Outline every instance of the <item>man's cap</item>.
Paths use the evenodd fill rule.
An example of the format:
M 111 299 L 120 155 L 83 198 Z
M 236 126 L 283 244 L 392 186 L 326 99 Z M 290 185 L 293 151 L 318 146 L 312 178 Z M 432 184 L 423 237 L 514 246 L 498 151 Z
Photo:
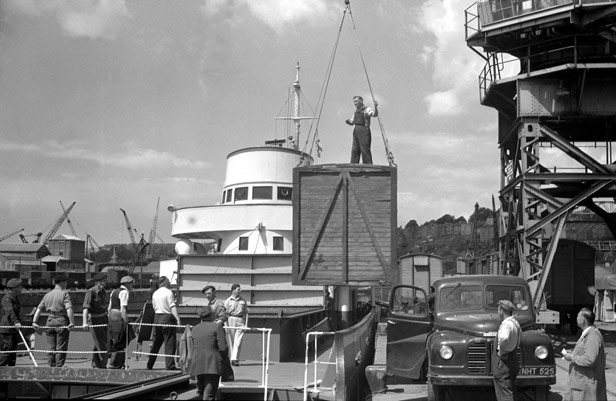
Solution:
M 62 274 L 59 275 L 54 277 L 54 283 L 56 283 L 56 284 L 64 281 L 68 281 L 68 277 L 66 275 Z
M 212 313 L 212 308 L 209 306 L 203 306 L 197 310 L 197 314 L 201 319 L 209 317 Z
M 158 280 L 159 284 L 165 283 L 163 282 L 168 281 L 168 278 L 165 276 L 161 276 L 161 278 L 160 276 Z
M 93 281 L 102 281 L 107 279 L 107 274 L 105 273 L 98 273 L 93 277 Z
M 513 312 L 515 310 L 515 306 L 511 301 L 507 300 L 500 300 L 498 303 L 499 306 L 504 310 L 509 312 Z
M 18 278 L 12 278 L 7 282 L 6 287 L 10 289 L 16 288 L 22 285 L 22 280 Z
M 121 278 L 120 283 L 127 283 L 134 282 L 134 278 L 128 275 Z
M 202 294 L 206 294 L 205 293 L 208 289 L 212 289 L 212 291 L 216 291 L 215 287 L 211 285 L 208 285 L 204 287 L 201 291 Z

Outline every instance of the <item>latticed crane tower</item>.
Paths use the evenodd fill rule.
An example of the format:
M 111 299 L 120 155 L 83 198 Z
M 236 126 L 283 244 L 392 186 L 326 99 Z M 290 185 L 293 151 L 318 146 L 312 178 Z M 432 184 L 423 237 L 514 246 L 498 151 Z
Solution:
M 500 216 L 500 247 L 501 273 L 516 274 L 538 285 L 534 298 L 536 305 L 548 275 L 563 227 L 574 208 L 584 206 L 604 218 L 612 233 L 616 235 L 616 216 L 600 207 L 600 200 L 616 196 L 616 179 L 612 148 L 616 133 L 616 1 L 576 0 L 480 0 L 466 10 L 466 44 L 487 61 L 479 77 L 480 102 L 498 111 L 498 139 L 501 163 Z M 506 77 L 503 72 L 511 69 L 508 59 L 515 63 L 515 72 Z M 555 160 L 546 166 L 546 159 Z

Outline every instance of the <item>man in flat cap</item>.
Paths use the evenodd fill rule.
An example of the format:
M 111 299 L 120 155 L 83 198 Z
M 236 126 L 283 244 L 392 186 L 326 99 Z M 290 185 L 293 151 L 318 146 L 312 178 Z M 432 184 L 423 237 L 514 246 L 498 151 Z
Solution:
M 109 369 L 121 369 L 125 368 L 125 349 L 127 345 L 127 335 L 128 337 L 128 343 L 135 335 L 128 321 L 128 314 L 127 310 L 129 301 L 130 293 L 133 290 L 134 280 L 131 276 L 124 276 L 120 281 L 121 286 L 111 293 L 108 309 L 109 329 L 108 335 L 111 353 Z
M 494 378 L 494 385 L 497 401 L 512 401 L 516 399 L 515 394 L 515 383 L 519 368 L 519 364 L 517 356 L 517 351 L 519 347 L 522 331 L 520 325 L 513 315 L 515 308 L 514 304 L 508 300 L 500 300 L 498 303 L 498 313 L 499 317 L 502 321 L 498 330 L 492 360 L 492 370 Z
M 224 327 L 228 320 L 228 312 L 226 308 L 224 300 L 218 298 L 216 294 L 216 288 L 212 285 L 207 285 L 202 290 L 202 292 L 206 297 L 208 304 L 211 308 L 214 316 L 214 321 Z M 221 352 L 223 359 L 223 366 L 222 381 L 225 382 L 234 380 L 234 374 L 228 350 Z
M 93 278 L 94 286 L 87 290 L 84 297 L 83 306 L 83 323 L 84 329 L 94 325 L 90 329 L 94 345 L 92 359 L 92 367 L 97 368 L 106 369 L 108 360 L 107 349 L 107 338 L 108 323 L 107 308 L 108 304 L 105 287 L 107 277 L 107 273 L 98 273 Z
M 33 319 L 33 327 L 38 327 L 38 320 L 42 311 L 47 311 L 49 315 L 46 323 L 47 329 L 45 330 L 48 344 L 50 349 L 48 356 L 48 363 L 50 367 L 63 367 L 65 363 L 70 331 L 74 326 L 74 317 L 72 303 L 70 295 L 67 289 L 68 277 L 61 274 L 54 277 L 55 288 L 46 294 L 38 306 Z
M 14 278 L 9 280 L 6 286 L 9 289 L 2 299 L 1 306 L 2 318 L 1 316 L 0 326 L 13 326 L 16 328 L 0 328 L 0 334 L 2 341 L 0 345 L 2 351 L 7 351 L 9 352 L 0 354 L 0 366 L 15 366 L 17 353 L 11 351 L 16 351 L 20 337 L 18 331 L 21 325 L 20 312 L 20 306 L 19 295 L 22 290 L 22 279 Z
M 157 355 L 163 343 L 165 344 L 165 355 L 176 355 L 176 345 L 177 341 L 176 334 L 176 328 L 167 326 L 180 325 L 180 318 L 176 306 L 174 295 L 170 288 L 170 280 L 165 276 L 159 277 L 159 288 L 153 293 L 152 300 L 153 308 L 155 313 L 154 324 L 162 325 L 153 327 L 153 335 L 150 349 L 150 353 L 147 364 L 147 369 L 152 369 L 157 358 Z M 167 370 L 173 370 L 177 369 L 175 365 L 175 358 L 170 356 L 165 356 L 165 366 Z
M 199 309 L 197 313 L 201 320 L 201 323 L 194 327 L 192 332 L 193 350 L 189 370 L 190 374 L 195 376 L 197 380 L 197 394 L 204 400 L 211 400 L 215 399 L 220 379 L 224 371 L 223 360 L 223 356 L 227 351 L 227 345 L 223 326 L 214 322 L 214 314 L 210 306 L 205 306 Z

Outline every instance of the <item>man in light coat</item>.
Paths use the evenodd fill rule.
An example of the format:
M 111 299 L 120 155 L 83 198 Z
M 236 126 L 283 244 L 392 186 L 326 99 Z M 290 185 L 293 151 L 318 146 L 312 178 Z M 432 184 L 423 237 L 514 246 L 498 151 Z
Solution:
M 578 314 L 577 319 L 577 324 L 583 331 L 572 352 L 563 350 L 563 359 L 570 361 L 569 374 L 569 385 L 570 389 L 567 398 L 568 401 L 587 400 L 603 401 L 607 400 L 606 381 L 605 373 L 606 363 L 606 357 L 603 337 L 598 329 L 594 326 L 595 316 L 593 312 L 586 308 L 582 308 Z

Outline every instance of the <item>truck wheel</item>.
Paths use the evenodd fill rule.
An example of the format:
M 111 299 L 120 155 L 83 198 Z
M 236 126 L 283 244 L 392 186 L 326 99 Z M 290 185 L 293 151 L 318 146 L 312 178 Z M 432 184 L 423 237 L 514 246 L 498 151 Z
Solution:
M 549 386 L 536 386 L 535 389 L 535 394 L 534 400 L 537 401 L 547 401 L 548 399 L 549 390 Z
M 430 378 L 428 378 L 427 386 L 428 388 L 428 401 L 444 401 L 445 399 L 445 393 L 443 387 L 434 384 Z

